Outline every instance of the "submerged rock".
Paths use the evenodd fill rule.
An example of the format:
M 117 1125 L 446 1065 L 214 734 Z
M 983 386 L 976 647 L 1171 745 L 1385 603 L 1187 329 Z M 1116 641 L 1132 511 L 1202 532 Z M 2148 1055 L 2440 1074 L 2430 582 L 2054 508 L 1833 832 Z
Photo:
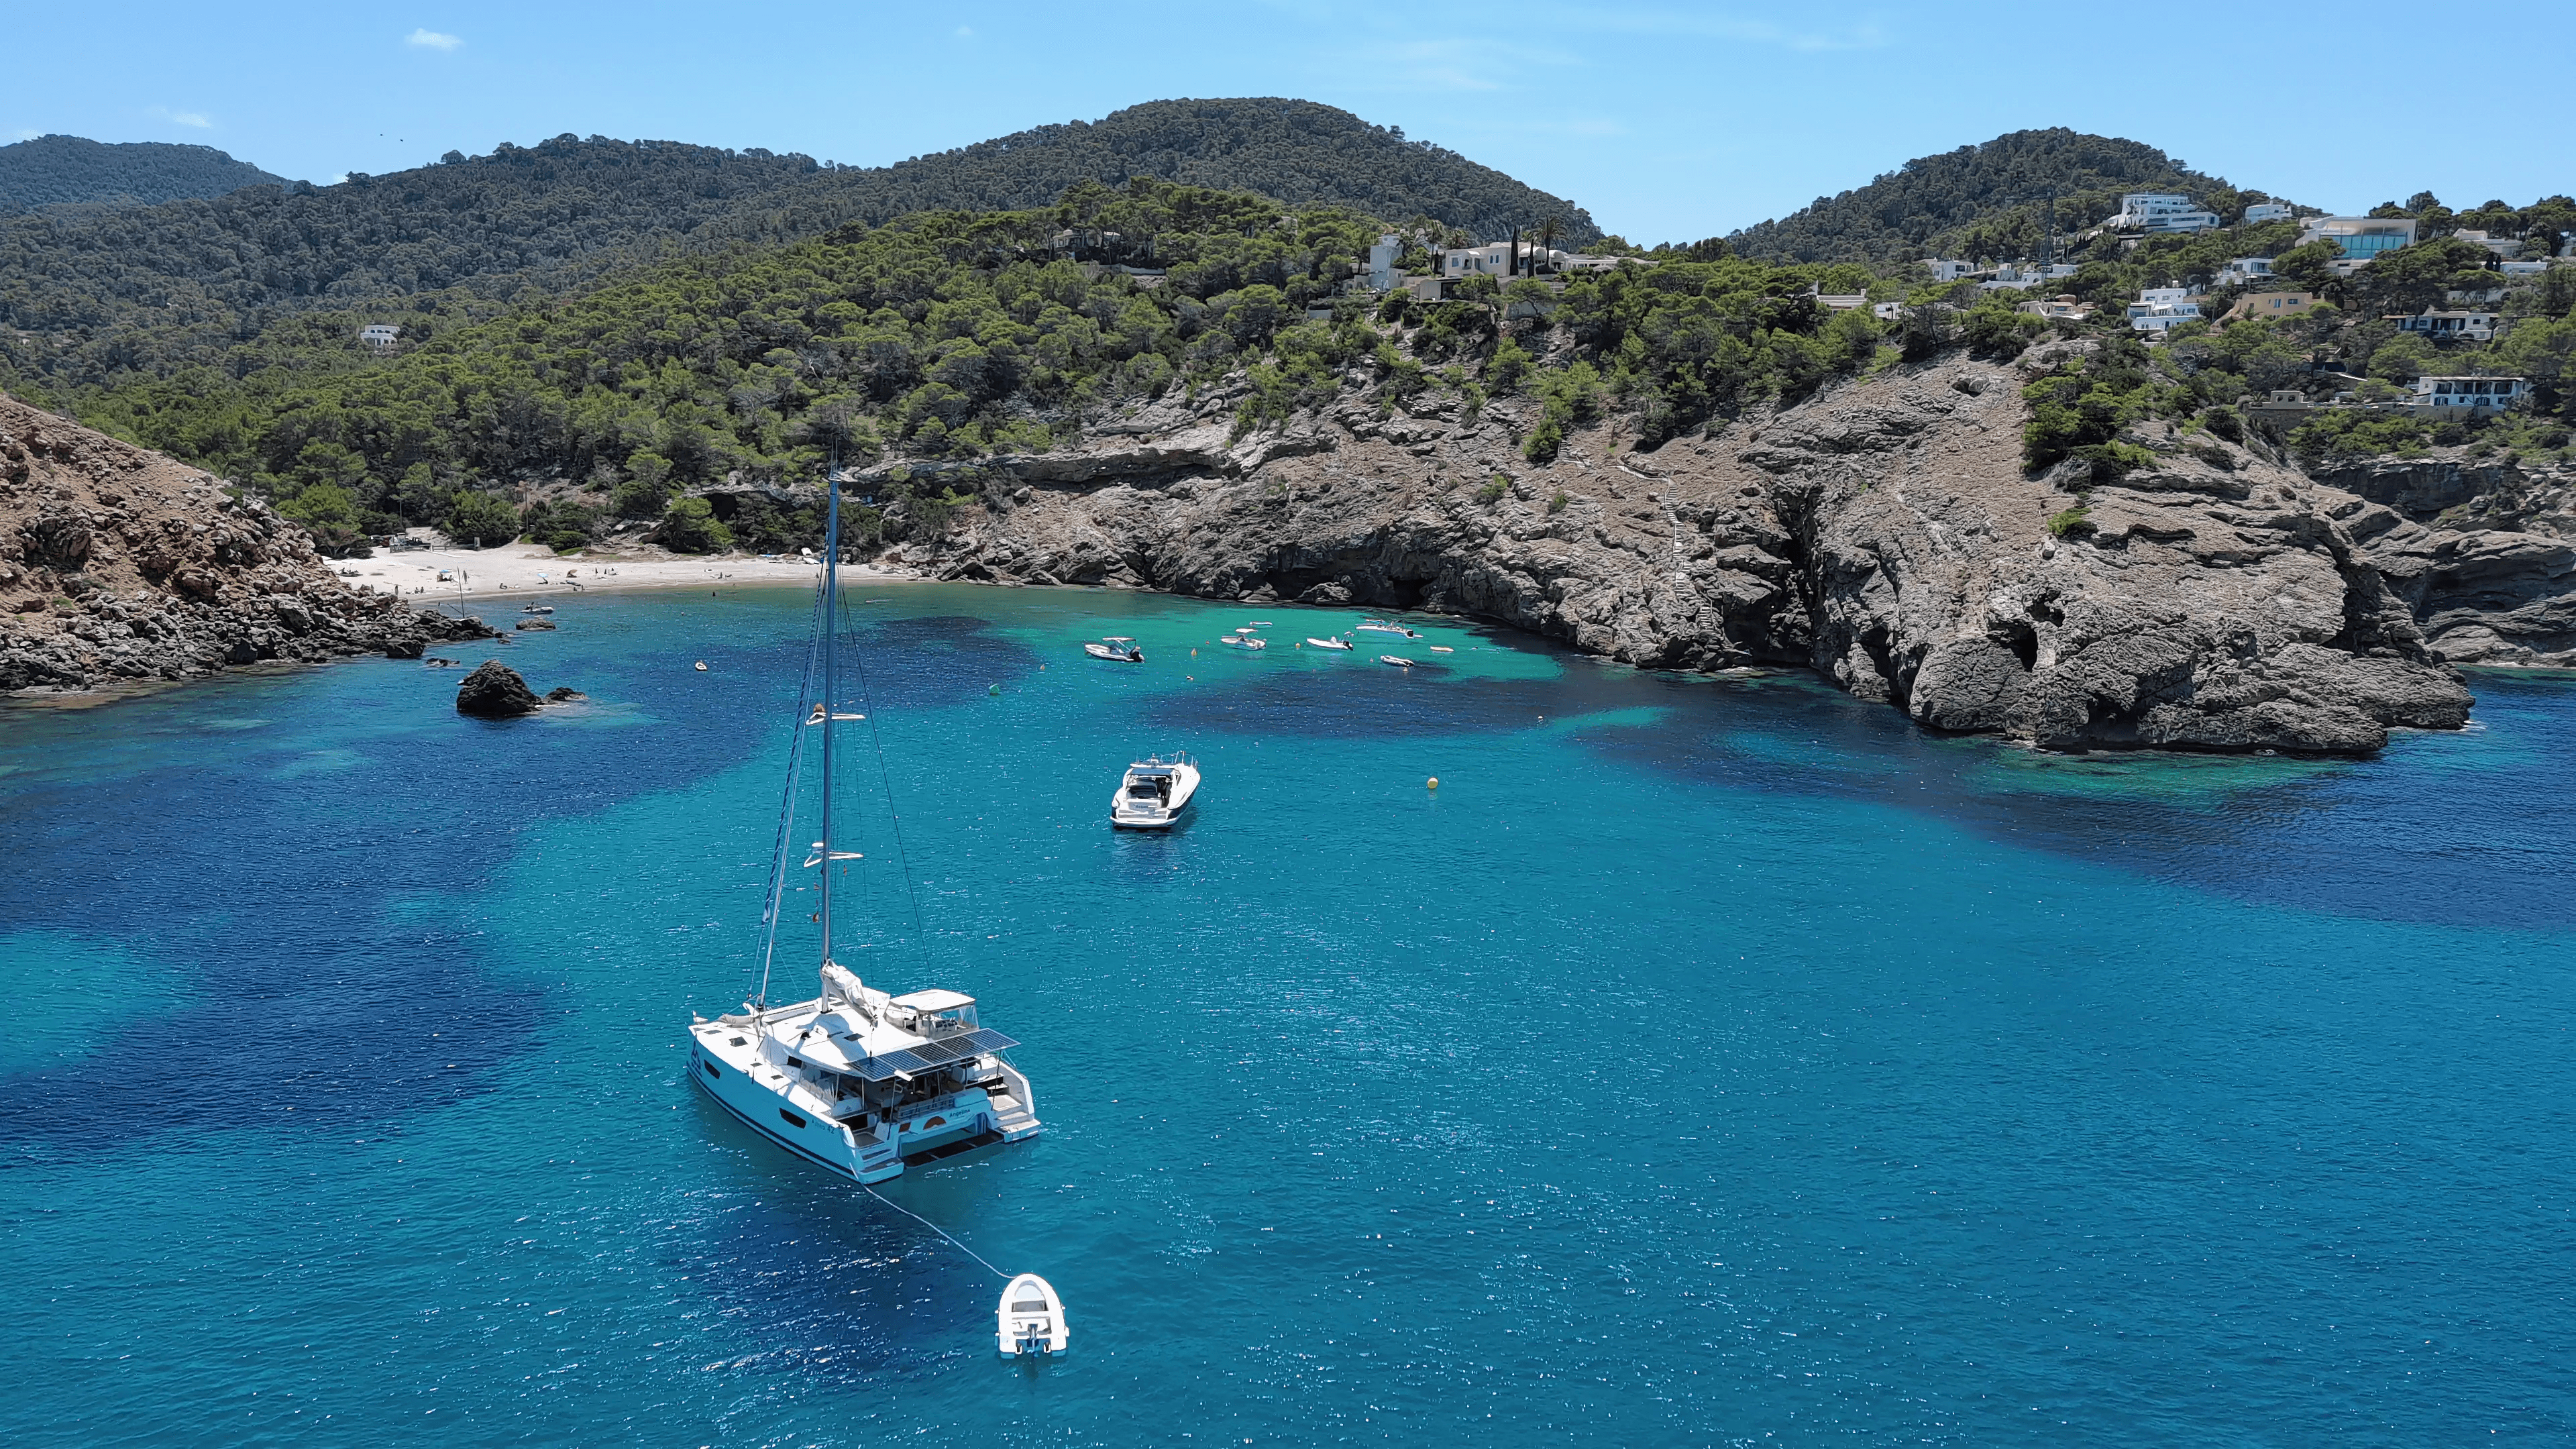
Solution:
M 480 718 L 508 718 L 532 713 L 542 708 L 544 702 L 528 686 L 517 672 L 497 660 L 488 660 L 460 681 L 456 704 L 459 713 Z
M 560 686 L 548 692 L 545 697 L 546 702 L 558 703 L 582 702 L 588 700 L 586 695 L 567 686 Z

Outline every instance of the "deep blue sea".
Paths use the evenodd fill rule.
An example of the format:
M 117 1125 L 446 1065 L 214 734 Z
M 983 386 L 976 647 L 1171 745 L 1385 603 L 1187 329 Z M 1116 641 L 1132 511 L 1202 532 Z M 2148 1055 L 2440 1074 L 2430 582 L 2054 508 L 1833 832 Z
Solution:
M 994 1278 L 911 1220 L 751 1137 L 686 1084 L 682 1028 L 756 988 L 761 900 L 810 609 L 792 590 L 577 599 L 503 652 L 541 689 L 568 683 L 592 703 L 497 725 L 454 714 L 455 673 L 381 660 L 210 682 L 92 710 L 0 709 L 0 1309 L 0 1440 L 14 1446 L 348 1444 L 769 1445 L 2556 1444 L 2576 1439 L 2576 682 L 2484 675 L 2470 732 L 2403 736 L 2372 761 L 2040 755 L 1939 736 L 1798 677 L 1709 681 L 1605 666 L 1520 637 L 1427 620 L 1411 673 L 1291 645 L 1360 615 L 1081 591 L 861 584 L 869 728 L 849 735 L 866 861 L 843 900 L 844 956 L 874 985 L 970 991 L 1033 1080 L 1043 1139 L 906 1176 L 885 1191 L 1006 1269 L 1044 1272 L 1067 1297 L 1075 1351 L 1027 1366 L 993 1353 Z M 1192 821 L 1168 838 L 1112 835 L 1104 814 L 1120 768 L 1155 749 L 1195 751 L 1207 774 Z M 778 995 L 812 993 L 811 938 L 789 938 Z M 1080 638 L 1138 636 L 1144 667 L 1088 662 Z M 1251 657 L 1212 642 L 1255 616 L 1279 642 Z

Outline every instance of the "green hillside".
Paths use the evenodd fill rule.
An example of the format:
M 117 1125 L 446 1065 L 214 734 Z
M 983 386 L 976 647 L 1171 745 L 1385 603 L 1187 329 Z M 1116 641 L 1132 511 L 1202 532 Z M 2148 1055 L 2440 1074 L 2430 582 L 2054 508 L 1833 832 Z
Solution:
M 2196 172 L 2144 143 L 2053 128 L 2010 133 L 1985 143 L 1912 160 L 1862 187 L 1824 198 L 1791 215 L 1735 232 L 1727 240 L 1740 254 L 1774 261 L 1887 263 L 1931 256 L 2014 258 L 2039 254 L 2048 208 L 2043 198 L 2053 189 L 2058 234 L 2089 228 L 2117 210 L 2120 192 L 2143 190 L 2182 192 L 2229 219 L 2248 202 L 2270 199 L 2260 192 L 2241 192 L 2222 179 Z
M 1597 233 L 1583 211 L 1473 162 L 1330 108 L 1288 99 L 1165 101 L 874 169 L 826 167 L 805 156 L 568 136 L 492 154 L 319 188 L 298 184 L 84 216 L 35 215 L 0 221 L 0 364 L 41 382 L 76 386 L 214 360 L 262 337 L 294 313 L 328 313 L 335 329 L 362 319 L 402 321 L 413 338 L 486 315 L 522 295 L 572 291 L 622 266 L 745 243 L 772 244 L 928 209 L 1019 209 L 1049 204 L 1075 183 L 1145 176 L 1261 193 L 1293 206 L 1345 206 L 1396 219 L 1419 217 L 1484 233 L 1557 215 L 1577 242 Z
M 1466 297 L 1429 306 L 1338 292 L 1384 222 L 1348 208 L 1315 208 L 1283 218 L 1278 202 L 1256 195 L 1137 181 L 1115 189 L 1084 182 L 1055 207 L 1013 212 L 931 212 L 789 244 L 672 261 L 571 299 L 535 299 L 494 320 L 450 330 L 394 359 L 333 373 L 293 362 L 246 375 L 206 366 L 76 397 L 81 419 L 191 460 L 265 493 L 334 547 L 406 522 L 437 522 L 466 537 L 580 539 L 611 513 L 642 519 L 707 506 L 674 495 L 691 486 L 723 485 L 740 536 L 765 548 L 796 535 L 746 487 L 813 477 L 827 456 L 955 462 L 1058 446 L 1125 404 L 1239 375 L 1251 387 L 1238 421 L 1264 427 L 1340 396 L 1358 374 L 1388 404 L 1443 386 L 1477 407 L 1484 393 L 1528 388 L 1546 400 L 1546 416 L 1525 442 L 1536 458 L 1616 399 L 1640 412 L 1642 434 L 1660 440 L 1752 398 L 1797 393 L 1883 360 L 1881 328 L 1864 310 L 1827 316 L 1806 290 L 1866 283 L 1859 269 L 1776 268 L 1736 259 L 1574 278 L 1557 299 L 1577 355 L 1544 369 L 1504 323 L 1492 279 L 1475 279 Z M 1162 264 L 1160 280 L 1058 259 L 1053 239 L 1067 226 L 1117 232 Z M 524 517 L 503 502 L 503 491 L 532 481 L 575 498 Z M 914 519 L 943 506 L 945 486 L 915 495 Z
M 0 147 L 0 216 L 51 206 L 101 203 L 154 204 L 180 199 L 220 196 L 247 186 L 282 183 L 284 179 L 208 146 L 164 143 L 104 143 L 67 135 L 48 135 Z

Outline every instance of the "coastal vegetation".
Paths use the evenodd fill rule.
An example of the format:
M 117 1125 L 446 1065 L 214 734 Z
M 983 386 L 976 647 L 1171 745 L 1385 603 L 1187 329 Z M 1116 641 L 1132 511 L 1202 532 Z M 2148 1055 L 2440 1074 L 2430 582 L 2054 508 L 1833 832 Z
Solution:
M 409 346 L 515 306 L 578 292 L 623 269 L 682 256 L 761 248 L 918 213 L 1043 209 L 1071 188 L 1156 176 L 1211 190 L 1253 190 L 1290 209 L 1344 209 L 1480 235 L 1557 218 L 1570 245 L 1599 235 L 1582 209 L 1449 151 L 1313 102 L 1259 98 L 1152 102 L 1091 122 L 1048 126 L 879 168 L 847 167 L 801 155 L 568 135 L 383 176 L 355 174 L 332 186 L 281 183 L 159 206 L 0 220 L 0 382 L 15 391 L 104 385 L 205 364 L 240 373 L 288 357 L 299 371 L 363 362 L 350 337 L 366 322 L 398 323 Z
M 1810 292 L 1875 281 L 1865 268 L 1773 267 L 1737 257 L 1581 275 L 1543 296 L 1554 318 L 1505 321 L 1507 297 L 1491 284 L 1412 312 L 1345 295 L 1344 286 L 1385 223 L 1339 207 L 1292 212 L 1251 194 L 1140 180 L 1115 189 L 1086 181 L 1046 209 L 992 213 L 936 212 L 787 245 L 670 262 L 575 298 L 526 302 L 495 318 L 440 331 L 395 358 L 306 368 L 273 336 L 262 368 L 199 366 L 77 394 L 84 418 L 253 486 L 332 546 L 417 523 L 482 540 L 504 528 L 502 487 L 552 479 L 562 496 L 514 515 L 518 530 L 563 548 L 619 518 L 663 520 L 666 537 L 696 544 L 714 536 L 679 500 L 712 484 L 738 490 L 814 477 L 828 459 L 958 461 L 1050 449 L 1123 407 L 1242 379 L 1241 428 L 1271 426 L 1363 386 L 1394 407 L 1436 388 L 1466 396 L 1531 394 L 1540 407 L 1523 452 L 1539 462 L 1615 407 L 1634 410 L 1650 443 L 1766 396 L 1795 396 L 1880 363 L 1883 327 L 1865 312 L 1827 313 Z M 794 511 L 737 497 L 726 525 L 747 541 L 787 541 L 806 532 Z M 944 485 L 904 490 L 916 524 L 957 506 Z M 1576 355 L 1541 367 L 1532 348 L 1552 326 L 1572 336 Z M 1067 233 L 1080 234 L 1088 261 L 1068 260 Z

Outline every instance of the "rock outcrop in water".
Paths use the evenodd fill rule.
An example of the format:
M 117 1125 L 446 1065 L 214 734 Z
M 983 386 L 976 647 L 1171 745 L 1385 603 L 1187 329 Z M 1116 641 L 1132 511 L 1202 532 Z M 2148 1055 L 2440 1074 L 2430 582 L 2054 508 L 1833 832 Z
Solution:
M 2079 527 L 2050 526 L 2080 503 L 2064 476 L 2026 477 L 2020 459 L 2022 372 L 2052 361 L 2044 348 L 2015 368 L 1959 359 L 1898 368 L 1698 438 L 1639 453 L 1612 427 L 1575 434 L 1551 465 L 1527 464 L 1517 446 L 1536 409 L 1509 400 L 1464 417 L 1454 396 L 1384 418 L 1371 402 L 1347 401 L 1281 429 L 1235 437 L 1228 394 L 1143 410 L 1075 450 L 999 462 L 1012 476 L 940 539 L 901 544 L 884 561 L 938 577 L 1028 583 L 1099 583 L 1219 598 L 1441 610 L 1492 618 L 1641 666 L 1693 669 L 1796 663 L 1939 729 L 1994 732 L 2049 748 L 2120 746 L 2368 752 L 2394 727 L 2455 728 L 2466 720 L 2471 694 L 2433 652 L 2361 536 L 2378 522 L 2368 502 L 2238 446 L 2150 434 L 2157 464 L 2092 491 Z
M 459 620 L 346 587 L 315 552 L 307 535 L 254 501 L 231 497 L 211 475 L 0 396 L 0 689 L 84 690 L 119 681 L 178 679 L 266 661 L 317 661 L 364 652 L 417 658 L 424 643 L 490 635 L 479 620 Z
M 486 661 L 460 681 L 455 707 L 460 714 L 482 718 L 512 718 L 536 712 L 546 704 L 516 671 L 495 659 Z

